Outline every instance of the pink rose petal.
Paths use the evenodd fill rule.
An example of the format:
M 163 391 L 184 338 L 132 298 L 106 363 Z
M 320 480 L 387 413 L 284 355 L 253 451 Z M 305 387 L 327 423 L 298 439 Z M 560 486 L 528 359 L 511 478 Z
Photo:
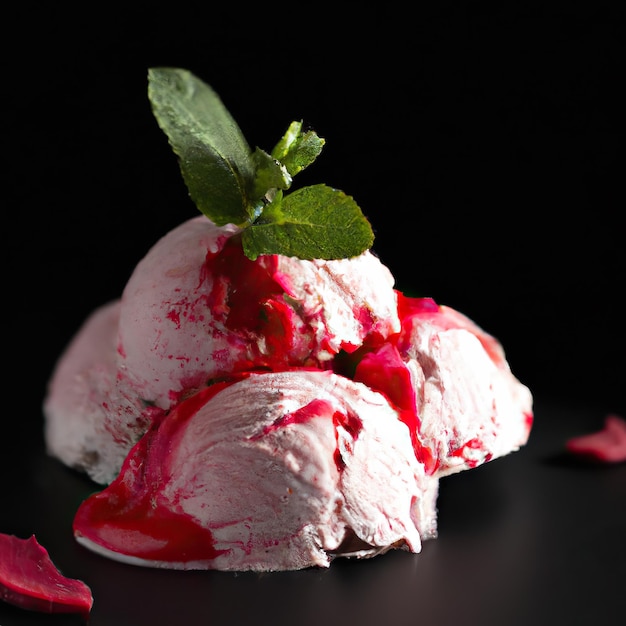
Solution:
M 78 613 L 87 618 L 90 612 L 93 602 L 90 588 L 82 581 L 64 577 L 52 562 L 46 549 L 39 544 L 34 535 L 27 539 L 22 539 L 12 535 L 0 533 L 0 600 L 24 609 L 47 613 Z
M 604 427 L 598 431 L 570 438 L 566 443 L 566 451 L 576 455 L 607 463 L 617 463 L 626 461 L 626 419 L 616 415 L 608 415 L 605 420 Z

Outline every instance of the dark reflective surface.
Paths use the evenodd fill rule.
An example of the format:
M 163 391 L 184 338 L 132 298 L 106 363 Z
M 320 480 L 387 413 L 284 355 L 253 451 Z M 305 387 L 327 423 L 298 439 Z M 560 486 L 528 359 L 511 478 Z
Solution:
M 176 572 L 140 568 L 117 563 L 88 552 L 74 542 L 70 531 L 73 515 L 80 501 L 96 488 L 90 481 L 44 455 L 42 440 L 18 434 L 1 442 L 1 467 L 5 483 L 0 518 L 0 531 L 25 537 L 34 532 L 63 574 L 85 580 L 95 597 L 90 626 L 152 626 L 186 624 L 261 624 L 284 625 L 357 624 L 497 625 L 619 623 L 624 612 L 623 591 L 626 580 L 626 464 L 603 466 L 584 464 L 562 453 L 567 437 L 601 427 L 604 417 L 603 411 L 537 402 L 535 425 L 528 445 L 518 452 L 478 468 L 442 480 L 439 501 L 439 538 L 425 543 L 421 555 L 395 552 L 366 561 L 337 560 L 329 569 L 267 574 L 211 572 Z M 80 618 L 29 613 L 0 603 L 1 626 L 81 624 Z
M 472 3 L 454 8 L 436 3 L 416 3 L 410 18 L 393 6 L 360 12 L 357 28 L 354 13 L 310 5 L 280 10 L 276 5 L 234 6 L 228 17 L 225 3 L 197 3 L 160 10 L 107 3 L 93 14 L 52 3 L 13 3 L 3 65 L 3 207 L 7 213 L 3 234 L 5 366 L 0 444 L 0 531 L 25 536 L 35 533 L 65 575 L 84 579 L 96 597 L 90 626 L 261 624 L 387 626 L 621 624 L 626 610 L 626 466 L 596 467 L 579 464 L 561 454 L 566 437 L 601 427 L 607 409 L 626 413 L 626 327 L 622 302 L 626 264 L 624 251 L 623 116 L 623 3 L 566 3 L 562 6 Z M 453 306 L 501 340 L 515 374 L 539 397 L 555 394 L 558 402 L 537 404 L 537 422 L 528 446 L 516 454 L 441 482 L 439 538 L 426 544 L 421 554 L 392 553 L 367 562 L 338 561 L 328 570 L 265 575 L 143 570 L 111 562 L 81 549 L 70 536 L 73 512 L 95 486 L 44 455 L 41 443 L 41 397 L 54 363 L 87 314 L 120 294 L 133 268 L 160 236 L 198 212 L 189 199 L 172 153 L 148 108 L 146 70 L 159 64 L 190 68 L 217 90 L 252 146 L 270 150 L 291 120 L 301 120 L 329 141 L 319 161 L 296 177 L 295 188 L 325 182 L 353 196 L 376 228 L 374 250 L 393 272 L 399 288 Z M 0 626 L 82 623 L 71 618 L 33 615 L 0 603 Z

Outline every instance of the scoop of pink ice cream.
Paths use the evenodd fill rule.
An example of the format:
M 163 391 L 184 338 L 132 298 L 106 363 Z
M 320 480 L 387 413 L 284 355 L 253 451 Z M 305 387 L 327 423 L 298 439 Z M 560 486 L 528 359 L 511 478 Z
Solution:
M 533 419 L 531 392 L 511 372 L 501 344 L 466 316 L 429 298 L 410 298 L 393 289 L 392 273 L 371 253 L 336 261 L 307 261 L 269 254 L 252 261 L 243 255 L 236 228 L 218 228 L 202 216 L 183 223 L 160 240 L 137 265 L 120 299 L 95 310 L 80 329 L 55 367 L 44 404 L 48 452 L 108 487 L 82 503 L 75 520 L 75 538 L 93 551 L 130 563 L 167 568 L 271 571 L 328 565 L 337 556 L 367 557 L 396 547 L 419 552 L 422 541 L 437 535 L 436 497 L 440 478 L 512 452 L 527 442 Z
M 440 477 L 476 466 L 514 451 L 527 443 L 533 420 L 533 399 L 530 390 L 514 376 L 505 357 L 501 344 L 466 316 L 447 306 L 440 306 L 436 312 L 419 312 L 405 319 L 403 354 L 414 380 L 417 413 L 419 417 L 419 440 L 432 456 L 436 475 Z
M 76 335 L 55 368 L 44 403 L 48 451 L 68 465 L 85 470 L 96 481 L 105 485 L 115 477 L 126 454 L 153 419 L 213 380 L 250 370 L 279 370 L 292 367 L 331 368 L 333 357 L 340 351 L 352 352 L 370 338 L 383 338 L 400 330 L 392 273 L 369 251 L 352 259 L 310 261 L 276 255 L 263 255 L 253 262 L 245 257 L 233 226 L 217 227 L 202 215 L 181 224 L 158 241 L 136 267 L 125 288 L 120 302 L 111 303 L 94 312 Z
M 80 508 L 74 524 L 76 539 L 90 549 L 115 559 L 140 565 L 186 569 L 279 570 L 328 565 L 337 556 L 367 557 L 397 547 L 419 553 L 422 541 L 437 535 L 436 502 L 439 478 L 478 465 L 518 449 L 527 440 L 532 422 L 532 399 L 528 390 L 512 375 L 499 343 L 466 317 L 427 298 L 407 298 L 398 293 L 401 332 L 362 348 L 334 365 L 348 372 L 351 358 L 355 381 L 331 371 L 297 368 L 276 373 L 250 373 L 206 388 L 184 401 L 154 425 L 131 452 L 118 478 L 104 491 L 89 498 Z
M 215 384 L 183 402 L 149 432 L 131 452 L 118 478 L 108 488 L 84 501 L 76 516 L 73 528 L 78 542 L 111 558 L 135 564 L 170 568 L 272 571 L 329 565 L 335 556 L 371 556 L 395 547 L 420 552 L 422 539 L 432 536 L 436 523 L 437 478 L 426 475 L 422 464 L 417 460 L 406 425 L 382 395 L 360 384 L 327 371 L 298 371 L 252 374 L 236 382 Z
M 263 255 L 252 261 L 245 257 L 240 244 L 230 227 L 218 228 L 202 216 L 183 223 L 160 240 L 137 266 L 123 292 L 119 331 L 120 371 L 141 398 L 167 409 L 185 393 L 203 387 L 208 380 L 250 369 L 280 369 L 293 366 L 328 367 L 331 359 L 341 350 L 354 351 L 370 334 L 385 336 L 400 330 L 391 272 L 370 251 L 352 259 L 310 261 L 277 255 Z
M 118 354 L 116 349 L 121 301 L 114 301 L 100 307 L 92 313 L 77 332 L 55 367 L 44 403 L 46 445 L 49 452 L 68 466 L 87 471 L 95 481 L 104 484 L 113 479 L 131 447 L 140 439 L 151 421 L 150 414 L 154 409 L 145 406 L 139 396 L 124 386 L 118 384 L 117 371 Z
M 533 422 L 533 399 L 530 390 L 513 375 L 500 343 L 466 316 L 449 307 L 437 305 L 431 298 L 411 298 L 398 293 L 402 332 L 391 337 L 379 347 L 361 355 L 355 370 L 355 378 L 386 394 L 398 408 L 413 434 L 416 452 L 428 472 L 439 477 L 473 467 L 516 450 L 527 442 Z

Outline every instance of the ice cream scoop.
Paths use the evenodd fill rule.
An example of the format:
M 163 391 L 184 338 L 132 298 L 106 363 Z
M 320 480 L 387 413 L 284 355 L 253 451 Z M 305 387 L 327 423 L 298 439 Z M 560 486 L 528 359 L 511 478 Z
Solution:
M 137 265 L 118 302 L 109 303 L 91 314 L 57 363 L 45 401 L 46 439 L 50 452 L 71 466 L 83 469 L 97 482 L 106 484 L 115 477 L 126 454 L 156 416 L 163 414 L 184 398 L 214 380 L 242 371 L 283 369 L 298 366 L 330 369 L 333 357 L 341 351 L 352 352 L 372 338 L 386 337 L 400 330 L 393 275 L 369 250 L 352 259 L 310 260 L 266 254 L 252 261 L 244 255 L 234 227 L 217 227 L 203 215 L 184 222 L 160 239 Z
M 406 298 L 398 293 L 403 330 L 353 355 L 357 363 L 353 379 L 329 370 L 301 367 L 275 372 L 248 372 L 207 387 L 179 403 L 169 414 L 156 421 L 130 453 L 119 475 L 108 488 L 84 501 L 74 520 L 75 537 L 85 546 L 111 558 L 140 565 L 178 569 L 211 569 L 272 571 L 329 565 L 336 557 L 368 557 L 396 548 L 419 553 L 423 541 L 437 536 L 436 502 L 439 479 L 514 451 L 526 443 L 532 423 L 532 398 L 528 389 L 513 376 L 497 341 L 464 316 L 429 299 Z
M 155 115 L 176 154 L 190 194 L 203 215 L 187 220 L 162 237 L 136 266 L 119 299 L 93 311 L 60 357 L 52 374 L 44 404 L 46 448 L 50 454 L 106 487 L 82 503 L 73 522 L 76 540 L 95 552 L 127 563 L 165 568 L 273 571 L 329 566 L 335 557 L 367 557 L 397 548 L 419 553 L 423 541 L 437 536 L 437 499 L 439 479 L 508 454 L 527 442 L 533 419 L 531 391 L 512 374 L 500 342 L 463 314 L 430 298 L 409 297 L 395 288 L 393 274 L 372 251 L 373 230 L 353 198 L 332 187 L 317 184 L 288 193 L 293 176 L 315 160 L 325 141 L 295 121 L 270 153 L 251 148 L 213 90 L 185 70 L 157 67 L 149 72 L 149 93 Z
M 110 486 L 82 503 L 73 525 L 78 542 L 112 558 L 137 564 L 174 568 L 272 571 L 327 565 L 338 555 L 366 556 L 403 546 L 416 553 L 421 549 L 421 533 L 433 527 L 438 479 L 427 475 L 415 455 L 407 427 L 382 395 L 330 371 L 293 370 L 274 373 L 253 373 L 231 383 L 216 383 L 179 404 L 163 421 L 151 428 L 130 454 L 118 478 Z

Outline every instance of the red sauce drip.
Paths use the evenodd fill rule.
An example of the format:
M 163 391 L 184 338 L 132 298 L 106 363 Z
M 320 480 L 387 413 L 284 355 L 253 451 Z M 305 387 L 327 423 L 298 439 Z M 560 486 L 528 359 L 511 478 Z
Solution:
M 449 457 L 459 457 L 465 460 L 467 467 L 472 468 L 476 467 L 481 464 L 490 460 L 493 456 L 490 452 L 478 459 L 470 459 L 465 456 L 468 450 L 481 450 L 483 447 L 483 443 L 480 438 L 476 437 L 469 440 L 464 443 L 458 448 L 449 450 Z
M 356 367 L 355 376 L 355 381 L 364 383 L 371 388 L 383 392 L 398 408 L 415 411 L 416 407 L 414 390 L 411 381 L 410 374 L 395 345 L 388 343 L 376 351 L 366 354 Z
M 409 347 L 403 343 L 410 337 L 412 324 L 419 323 L 416 316 L 421 319 L 430 318 L 433 323 L 442 330 L 457 329 L 465 329 L 474 334 L 494 363 L 500 366 L 505 365 L 498 341 L 492 336 L 478 329 L 468 320 L 464 320 L 462 316 L 456 317 L 444 314 L 432 298 L 415 298 L 406 296 L 397 291 L 398 309 L 402 327 L 402 338 L 398 341 L 401 352 Z
M 357 439 L 363 427 L 362 421 L 355 413 L 343 413 L 337 410 L 333 415 L 333 422 L 335 427 L 342 426 L 355 441 Z
M 333 422 L 335 429 L 335 437 L 337 444 L 333 456 L 338 472 L 342 472 L 346 465 L 339 446 L 339 435 L 338 430 L 341 426 L 351 436 L 353 440 L 357 439 L 363 426 L 361 419 L 355 414 L 336 411 L 333 415 Z M 344 447 L 351 453 L 349 441 L 344 441 Z
M 175 324 L 177 328 L 180 328 L 180 314 L 177 310 L 171 309 L 173 310 L 168 311 L 166 315 L 167 318 Z
M 402 292 L 396 290 L 398 306 L 398 315 L 401 320 L 416 314 L 426 315 L 428 314 L 435 315 L 439 313 L 439 307 L 433 299 L 428 297 L 412 297 L 404 295 Z
M 251 350 L 251 359 L 242 362 L 238 370 L 253 367 L 266 367 L 276 371 L 292 365 L 301 364 L 308 358 L 313 348 L 313 335 L 288 301 L 284 297 L 287 293 L 277 271 L 277 258 L 273 255 L 265 255 L 253 261 L 244 256 L 239 237 L 230 237 L 220 252 L 207 255 L 204 271 L 215 278 L 207 300 L 214 318 L 222 322 L 226 328 L 245 342 Z M 262 336 L 263 342 L 255 341 Z
M 332 409 L 331 405 L 327 400 L 315 399 L 306 405 L 293 412 L 286 413 L 271 424 L 265 427 L 263 431 L 263 435 L 292 424 L 299 424 L 308 422 L 313 418 L 329 414 Z
M 417 460 L 423 465 L 427 475 L 432 475 L 440 468 L 440 459 L 434 454 L 432 449 L 418 441 L 414 445 Z
M 303 335 L 296 332 L 296 328 L 298 324 L 298 320 L 291 306 L 282 300 L 274 299 L 270 299 L 265 302 L 261 312 L 263 319 L 263 327 L 262 332 L 266 341 L 268 353 L 277 356 L 281 355 L 289 349 L 294 347 Z
M 79 509 L 74 522 L 74 529 L 76 533 L 113 552 L 143 559 L 166 562 L 185 562 L 199 560 L 213 560 L 219 553 L 214 549 L 212 532 L 197 525 L 192 519 L 159 506 L 155 507 L 147 495 L 136 501 L 136 494 L 118 488 L 114 494 L 102 492 L 88 499 Z
M 183 424 L 229 382 L 216 384 L 201 391 L 184 401 L 158 425 L 154 425 L 134 447 L 127 457 L 117 478 L 104 490 L 87 498 L 80 506 L 74 519 L 74 532 L 113 552 L 143 559 L 167 562 L 186 562 L 200 560 L 212 560 L 221 553 L 214 548 L 212 532 L 181 511 L 176 511 L 173 504 L 163 498 L 159 488 L 168 481 L 167 470 L 168 455 L 173 441 Z
M 207 272 L 215 278 L 209 300 L 212 313 L 217 317 L 221 316 L 225 326 L 234 332 L 245 333 L 262 331 L 266 317 L 265 303 L 274 299 L 282 299 L 285 290 L 273 278 L 272 266 L 275 262 L 270 263 L 270 268 L 266 267 L 267 259 L 262 263 L 260 257 L 253 261 L 247 258 L 243 252 L 239 238 L 231 237 L 227 241 L 221 251 L 214 255 L 208 255 L 205 263 Z
M 527 433 L 528 431 L 529 433 L 532 428 L 534 421 L 534 414 L 532 413 L 526 413 L 525 416 L 525 421 L 527 429 Z
M 437 461 L 431 450 L 423 445 L 418 438 L 420 423 L 417 413 L 415 392 L 409 372 L 395 344 L 388 343 L 383 345 L 378 349 L 365 354 L 356 367 L 354 378 L 356 382 L 362 382 L 372 389 L 381 393 L 394 405 L 398 408 L 400 420 L 407 425 L 416 457 L 425 467 L 428 473 L 434 472 L 437 466 Z
M 394 340 L 401 354 L 405 354 L 411 348 L 411 337 L 414 324 L 418 324 L 425 319 L 429 319 L 438 324 L 443 323 L 443 317 L 437 304 L 432 298 L 419 298 L 406 296 L 400 292 L 397 292 L 398 312 L 401 324 L 401 333 L 394 338 Z

